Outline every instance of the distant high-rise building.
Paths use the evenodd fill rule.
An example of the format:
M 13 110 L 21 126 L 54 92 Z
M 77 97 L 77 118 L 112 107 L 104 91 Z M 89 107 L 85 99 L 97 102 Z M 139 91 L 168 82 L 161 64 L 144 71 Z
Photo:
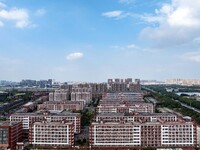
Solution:
M 166 84 L 173 84 L 182 85 L 189 86 L 200 85 L 200 80 L 194 79 L 168 79 L 167 81 L 166 79 Z
M 71 101 L 75 101 L 86 100 L 86 103 L 89 103 L 92 99 L 92 88 L 88 87 L 90 88 L 86 87 L 81 87 L 83 88 L 77 87 L 72 87 L 71 97 Z
M 58 89 L 53 92 L 50 92 L 49 95 L 49 101 L 65 101 L 69 100 L 70 93 L 69 93 L 68 89 Z
M 121 79 L 117 78 L 113 80 L 117 83 L 121 82 L 120 81 L 120 80 Z
M 108 79 L 108 83 L 110 86 L 113 82 L 113 79 Z
M 132 78 L 128 78 L 124 80 L 122 79 L 116 79 L 115 78 L 114 83 L 112 79 L 108 79 L 109 90 L 112 92 L 130 92 L 128 91 L 133 92 L 140 92 L 141 90 L 140 79 L 135 79 L 135 82 L 132 82 Z
M 38 85 L 36 83 L 38 82 L 35 80 L 22 80 L 20 83 L 21 86 L 25 86 L 30 87 Z
M 132 82 L 132 78 L 127 78 L 126 80 L 125 78 L 125 83 L 128 84 Z

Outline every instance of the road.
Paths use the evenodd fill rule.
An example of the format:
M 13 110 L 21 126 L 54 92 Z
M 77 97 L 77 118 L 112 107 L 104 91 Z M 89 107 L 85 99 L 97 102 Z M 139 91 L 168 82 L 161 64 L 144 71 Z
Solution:
M 191 109 L 199 113 L 200 113 L 200 110 L 185 104 L 177 100 L 174 100 L 179 103 L 183 106 L 187 108 Z

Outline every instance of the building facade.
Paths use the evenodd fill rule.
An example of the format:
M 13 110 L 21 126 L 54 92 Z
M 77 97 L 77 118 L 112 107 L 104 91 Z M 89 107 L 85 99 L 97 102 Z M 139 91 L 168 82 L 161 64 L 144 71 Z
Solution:
M 22 131 L 23 127 L 22 129 L 22 123 L 18 123 L 4 122 L 0 122 L 0 148 L 11 149 L 15 149 L 17 144 L 17 142 L 22 142 L 23 140 Z
M 33 122 L 35 123 L 31 124 L 29 131 L 29 140 L 30 144 L 36 145 L 47 146 L 66 147 L 70 147 L 74 145 L 74 125 L 71 121 L 71 123 L 59 122 Z
M 170 113 L 141 113 L 137 114 L 123 113 L 99 113 L 101 114 L 97 114 L 94 119 L 95 122 L 119 122 L 123 123 L 132 122 L 138 122 L 142 123 L 147 122 L 154 122 L 161 121 L 170 122 L 174 122 L 178 121 L 178 117 L 174 114 Z
M 58 89 L 53 92 L 50 92 L 49 95 L 49 101 L 65 101 L 69 100 L 69 96 L 70 94 L 68 89 Z
M 38 104 L 37 106 L 38 110 L 42 110 L 57 111 L 61 111 L 65 110 L 70 111 L 76 111 L 83 110 L 83 109 L 85 105 L 85 101 L 83 100 L 79 100 L 81 101 L 49 101 L 45 102 L 42 104 Z
M 141 90 L 140 79 L 135 79 L 134 83 L 132 80 L 132 78 L 126 78 L 128 79 L 123 80 L 125 79 L 108 79 L 108 87 L 109 87 L 108 89 L 112 92 L 141 92 Z
M 74 132 L 76 133 L 80 133 L 81 123 L 81 115 L 78 113 L 70 113 L 66 112 L 56 113 L 51 113 L 47 111 L 40 113 L 16 113 L 11 115 L 10 117 L 10 121 L 13 122 L 22 122 L 23 126 L 23 129 L 27 130 L 31 127 L 29 126 L 35 122 L 42 121 L 59 122 L 65 120 L 63 121 L 69 122 L 73 122 L 74 126 Z
M 137 122 L 131 123 L 130 122 L 126 123 L 115 122 L 97 123 L 96 122 L 91 124 L 90 129 L 90 146 L 93 147 L 117 147 L 115 146 L 122 147 L 196 147 L 197 143 L 197 138 L 196 125 L 191 122 L 149 122 L 141 123 Z
M 96 109 L 97 113 L 133 113 L 137 112 L 139 113 L 146 112 L 153 113 L 154 111 L 154 105 L 151 103 L 140 102 L 137 102 L 129 104 L 125 104 L 109 105 L 98 105 Z
M 74 87 L 72 88 L 71 97 L 71 101 L 77 101 L 84 100 L 87 102 L 85 103 L 90 103 L 90 102 L 92 99 L 92 88 L 88 87 L 90 88 L 84 87 L 79 88 L 81 87 Z

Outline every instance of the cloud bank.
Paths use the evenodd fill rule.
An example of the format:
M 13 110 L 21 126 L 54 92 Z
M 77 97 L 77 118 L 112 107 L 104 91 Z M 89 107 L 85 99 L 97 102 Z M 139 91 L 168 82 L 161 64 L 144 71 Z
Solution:
M 171 3 L 167 3 L 163 4 L 161 8 L 157 9 L 155 9 L 155 13 L 153 14 L 144 14 L 140 16 L 140 19 L 147 23 L 151 24 L 153 26 L 151 26 L 144 28 L 140 34 L 140 37 L 143 39 L 150 40 L 153 44 L 152 46 L 156 48 L 165 48 L 182 45 L 182 44 L 186 44 L 194 40 L 195 38 L 200 37 L 200 1 L 198 0 L 172 0 Z

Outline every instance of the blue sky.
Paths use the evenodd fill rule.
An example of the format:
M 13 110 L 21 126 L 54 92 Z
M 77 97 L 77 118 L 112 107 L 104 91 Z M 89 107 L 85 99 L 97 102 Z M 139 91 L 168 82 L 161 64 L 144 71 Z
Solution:
M 52 0 L 0 0 L 0 80 L 6 80 L 19 81 L 22 79 L 34 79 L 38 80 L 52 78 L 61 81 L 83 81 L 100 82 L 105 81 L 109 78 L 125 78 L 130 77 L 134 78 L 163 80 L 173 78 L 199 79 L 200 70 L 200 4 L 199 0 L 118 0 L 62 0 L 58 1 Z

